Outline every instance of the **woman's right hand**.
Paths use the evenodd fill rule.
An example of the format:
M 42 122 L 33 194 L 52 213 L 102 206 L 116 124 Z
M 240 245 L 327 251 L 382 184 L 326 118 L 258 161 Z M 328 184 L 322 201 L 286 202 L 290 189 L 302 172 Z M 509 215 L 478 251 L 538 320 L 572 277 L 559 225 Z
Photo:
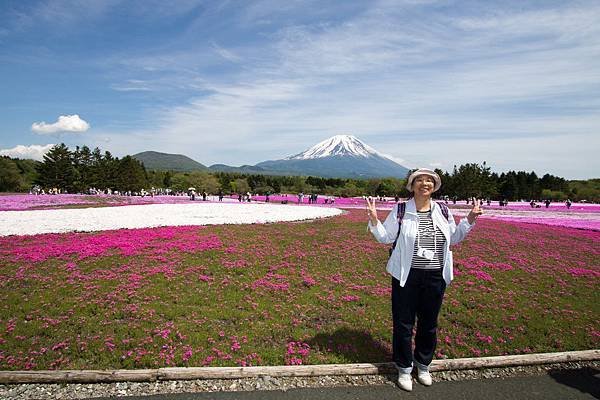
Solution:
M 375 207 L 375 199 L 371 199 L 371 201 L 368 196 L 366 199 L 367 209 L 367 214 L 372 225 L 376 225 L 378 221 L 377 212 L 376 208 Z
M 483 212 L 480 206 L 480 201 L 474 197 L 472 199 L 473 208 L 472 209 L 467 216 L 468 223 L 472 225 L 475 221 Z

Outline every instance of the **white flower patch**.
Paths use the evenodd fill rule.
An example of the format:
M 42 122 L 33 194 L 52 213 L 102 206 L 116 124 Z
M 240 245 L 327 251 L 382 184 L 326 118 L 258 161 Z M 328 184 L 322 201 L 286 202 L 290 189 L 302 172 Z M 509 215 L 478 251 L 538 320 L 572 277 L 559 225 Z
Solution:
M 294 221 L 336 216 L 343 212 L 338 208 L 268 204 L 199 203 L 201 204 L 158 204 L 95 208 L 48 210 L 16 211 L 0 211 L 0 236 L 17 235 L 32 235 L 46 233 L 59 233 L 79 231 L 95 231 L 171 226 L 266 223 L 284 221 Z

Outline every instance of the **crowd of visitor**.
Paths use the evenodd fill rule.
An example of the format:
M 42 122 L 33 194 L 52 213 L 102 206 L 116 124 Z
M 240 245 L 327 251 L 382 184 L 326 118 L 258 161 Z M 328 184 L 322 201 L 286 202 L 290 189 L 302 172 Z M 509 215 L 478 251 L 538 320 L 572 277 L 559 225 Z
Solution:
M 152 187 L 148 190 L 144 189 L 137 191 L 124 191 L 114 190 L 110 188 L 100 189 L 95 187 L 91 187 L 79 194 L 98 195 L 133 196 L 149 197 L 160 196 L 188 196 L 191 201 L 197 200 L 208 201 L 210 196 L 216 196 L 221 203 L 226 195 L 220 189 L 217 194 L 209 194 L 206 190 L 198 191 L 194 188 L 189 188 L 187 191 L 175 190 L 168 188 L 158 188 Z M 296 204 L 335 204 L 336 200 L 336 196 L 326 195 L 320 195 L 315 193 L 307 194 L 300 192 L 296 195 Z M 43 188 L 38 185 L 35 185 L 30 189 L 29 194 L 36 195 L 48 195 L 69 194 L 64 188 Z M 238 202 L 251 202 L 256 194 L 249 192 L 243 193 L 229 192 L 229 198 L 238 200 Z M 362 196 L 363 199 L 376 200 L 380 202 L 393 202 L 397 203 L 402 200 L 398 195 L 393 197 L 375 196 Z M 529 201 L 530 208 L 550 208 L 552 204 L 552 200 L 546 199 L 541 201 L 533 199 Z M 272 196 L 277 195 L 281 204 L 288 204 L 289 200 L 286 194 L 276 194 L 269 191 L 263 194 L 265 202 L 271 202 Z M 441 196 L 440 200 L 446 203 L 457 204 L 459 200 L 457 197 Z M 488 206 L 492 205 L 492 200 L 489 198 L 478 200 L 480 206 L 486 205 Z M 497 204 L 501 207 L 507 207 L 510 203 L 505 199 L 500 199 Z M 568 210 L 571 208 L 572 203 L 571 199 L 567 199 L 564 203 Z M 464 200 L 467 205 L 471 204 L 472 200 L 468 199 Z M 523 200 L 516 202 L 523 203 Z M 254 198 L 254 200 L 263 200 L 259 199 Z

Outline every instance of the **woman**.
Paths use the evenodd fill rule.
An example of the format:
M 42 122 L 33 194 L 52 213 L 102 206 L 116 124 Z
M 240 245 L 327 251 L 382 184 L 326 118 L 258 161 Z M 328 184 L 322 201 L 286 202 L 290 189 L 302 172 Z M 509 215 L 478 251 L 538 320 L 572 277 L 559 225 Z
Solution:
M 412 391 L 412 377 L 413 361 L 417 368 L 417 380 L 425 386 L 432 384 L 429 366 L 433 358 L 437 340 L 437 321 L 445 289 L 453 277 L 452 253 L 449 249 L 449 244 L 455 244 L 464 239 L 473 226 L 477 217 L 482 213 L 478 201 L 473 200 L 473 207 L 468 216 L 456 224 L 452 215 L 444 204 L 432 202 L 432 196 L 441 186 L 441 180 L 438 174 L 429 169 L 421 168 L 410 174 L 407 183 L 407 188 L 413 196 L 402 206 L 395 207 L 383 224 L 378 220 L 374 201 L 367 200 L 367 211 L 369 218 L 369 229 L 380 243 L 396 243 L 387 264 L 387 271 L 392 275 L 393 359 L 399 371 L 398 385 L 406 391 Z M 416 316 L 418 320 L 414 352 L 412 350 L 412 331 Z M 398 218 L 399 210 L 403 217 L 400 224 Z

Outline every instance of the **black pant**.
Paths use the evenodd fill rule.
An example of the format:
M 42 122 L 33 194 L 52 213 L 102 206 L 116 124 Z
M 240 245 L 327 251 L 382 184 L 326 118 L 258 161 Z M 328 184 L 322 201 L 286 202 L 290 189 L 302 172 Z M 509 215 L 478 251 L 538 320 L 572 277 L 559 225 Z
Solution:
M 432 361 L 437 341 L 437 321 L 446 286 L 441 269 L 432 270 L 416 269 L 412 268 L 410 272 L 404 287 L 400 287 L 399 281 L 392 277 L 393 352 L 393 361 L 401 368 L 408 368 L 412 366 L 413 357 L 412 346 L 412 333 L 415 320 L 417 316 L 417 330 L 415 339 L 414 360 L 422 365 L 429 365 Z

